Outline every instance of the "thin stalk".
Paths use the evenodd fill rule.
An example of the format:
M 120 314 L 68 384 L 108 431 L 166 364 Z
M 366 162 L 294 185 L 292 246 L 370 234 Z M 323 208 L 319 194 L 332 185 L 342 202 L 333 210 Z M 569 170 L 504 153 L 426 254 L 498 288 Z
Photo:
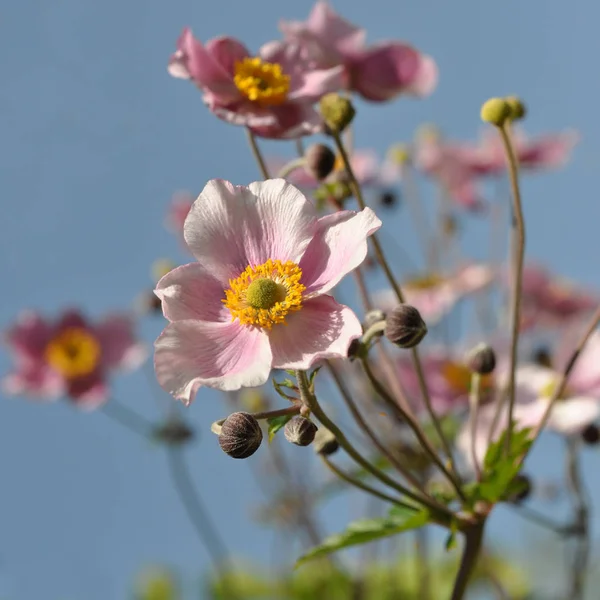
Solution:
M 430 600 L 431 596 L 430 578 L 431 580 L 430 557 L 429 532 L 426 527 L 422 527 L 415 530 L 415 538 L 417 569 L 419 596 L 419 600 Z
M 377 479 L 394 490 L 420 504 L 424 504 L 431 509 L 433 517 L 439 519 L 445 523 L 449 517 L 453 517 L 451 511 L 445 508 L 443 510 L 430 501 L 421 498 L 405 487 L 398 483 L 372 464 L 360 454 L 335 423 L 328 417 L 319 404 L 315 395 L 311 392 L 305 371 L 298 370 L 296 373 L 302 400 L 305 404 L 324 426 L 331 431 L 336 438 L 339 444 L 348 454 L 352 459 Z
M 303 157 L 299 157 L 301 158 L 294 159 L 285 164 L 278 172 L 277 175 L 278 178 L 286 178 L 291 173 L 296 170 L 304 167 L 306 163 L 306 159 Z
M 254 133 L 248 128 L 246 128 L 247 137 L 251 148 L 252 153 L 259 167 L 260 171 L 262 175 L 265 180 L 270 178 L 268 170 L 266 163 L 258 146 Z
M 329 460 L 327 456 L 321 454 L 321 458 L 324 464 L 338 477 L 349 484 L 364 491 L 369 494 L 386 502 L 405 508 L 417 511 L 419 507 L 405 503 L 400 500 L 382 492 L 355 478 L 342 470 Z
M 364 274 L 360 267 L 358 267 L 353 271 L 353 275 L 355 279 L 363 307 L 366 312 L 370 311 L 373 307 L 372 299 L 371 298 L 364 278 Z
M 326 365 L 342 396 L 357 424 L 369 438 L 377 449 L 416 490 L 420 495 L 424 496 L 433 502 L 437 502 L 424 491 L 421 481 L 407 469 L 387 447 L 380 441 L 359 411 L 357 406 L 348 389 L 334 366 L 331 362 L 327 361 Z M 439 508 L 445 508 L 440 504 Z
M 280 409 L 250 413 L 255 419 L 260 420 L 280 417 L 283 416 L 292 416 L 299 413 L 301 409 L 301 404 L 298 403 L 288 407 Z M 211 426 L 211 431 L 220 436 L 222 426 L 228 417 L 215 421 Z
M 428 455 L 450 482 L 461 499 L 466 502 L 466 499 L 458 481 L 454 477 L 440 458 L 421 428 L 417 420 L 412 415 L 402 412 L 402 418 L 411 429 Z M 367 358 L 363 358 L 361 362 L 368 378 L 375 390 L 384 401 L 389 405 L 395 407 L 399 411 L 403 411 L 393 400 L 389 393 L 377 379 L 373 373 Z
M 507 505 L 512 507 L 518 515 L 527 520 L 556 534 L 563 536 L 569 536 L 574 528 L 570 525 L 562 525 L 554 522 L 553 520 L 546 516 L 529 507 L 521 506 L 517 504 L 513 505 Z
M 568 599 L 573 600 L 580 600 L 584 598 L 586 573 L 588 567 L 590 550 L 589 505 L 581 474 L 577 440 L 570 437 L 567 441 L 567 461 L 566 478 L 568 487 L 573 497 L 575 517 L 574 522 L 574 535 L 576 535 L 576 545 L 570 572 L 570 581 Z
M 111 399 L 101 407 L 101 411 L 108 417 L 137 435 L 148 439 L 152 437 L 154 426 L 151 422 L 126 406 L 113 399 Z
M 503 143 L 507 159 L 512 196 L 512 210 L 513 214 L 511 234 L 513 241 L 511 246 L 514 250 L 511 257 L 513 269 L 513 279 L 511 303 L 512 307 L 511 315 L 512 319 L 508 390 L 509 403 L 508 414 L 508 427 L 506 439 L 506 451 L 510 448 L 515 399 L 515 381 L 520 323 L 523 267 L 524 263 L 525 239 L 525 228 L 518 176 L 518 162 L 511 139 L 509 125 L 498 128 Z
M 480 480 L 482 475 L 481 469 L 477 455 L 476 448 L 477 420 L 478 420 L 480 401 L 480 393 L 481 375 L 478 373 L 473 373 L 471 377 L 471 383 L 469 396 L 469 400 L 471 416 L 470 448 L 472 459 L 476 473 L 477 479 Z
M 465 531 L 465 542 L 463 552 L 459 569 L 452 593 L 451 600 L 463 600 L 468 584 L 478 560 L 483 538 L 484 522 L 473 525 Z

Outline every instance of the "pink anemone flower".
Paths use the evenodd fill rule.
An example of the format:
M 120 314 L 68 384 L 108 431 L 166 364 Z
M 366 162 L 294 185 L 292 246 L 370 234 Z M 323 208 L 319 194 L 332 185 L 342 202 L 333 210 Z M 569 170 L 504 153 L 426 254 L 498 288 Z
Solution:
M 340 88 L 343 75 L 341 67 L 326 70 L 304 69 L 295 57 L 275 44 L 268 44 L 262 47 L 257 56 L 252 56 L 243 44 L 234 38 L 220 37 L 210 40 L 204 45 L 194 37 L 190 29 L 185 28 L 177 43 L 177 50 L 171 57 L 168 69 L 172 76 L 191 80 L 202 90 L 204 101 L 214 114 L 227 122 L 248 127 L 257 135 L 268 138 L 294 138 L 315 133 L 321 129 L 322 121 L 313 105 L 322 95 Z
M 183 229 L 185 221 L 195 199 L 195 198 L 190 192 L 182 191 L 174 194 L 169 205 L 165 223 L 167 228 L 173 233 L 183 240 Z
M 52 400 L 67 395 L 78 407 L 88 410 L 94 409 L 106 401 L 109 393 L 107 379 L 110 372 L 117 369 L 134 369 L 142 363 L 146 356 L 146 349 L 135 339 L 133 318 L 122 314 L 109 315 L 98 323 L 90 324 L 78 310 L 65 311 L 57 321 L 51 322 L 34 312 L 22 312 L 15 325 L 6 332 L 6 342 L 14 357 L 15 369 L 3 379 L 3 390 L 12 395 L 28 395 Z
M 155 343 L 155 369 L 160 386 L 189 405 L 199 387 L 208 386 L 227 391 L 262 385 L 268 380 L 271 369 L 307 369 L 320 359 L 346 356 L 349 343 L 363 332 L 355 314 L 327 294 L 343 277 L 363 261 L 367 252 L 367 237 L 381 226 L 381 222 L 369 208 L 360 212 L 344 211 L 318 218 L 315 208 L 298 189 L 281 178 L 238 187 L 222 180 L 209 181 L 192 208 L 184 226 L 185 241 L 198 262 L 182 266 L 165 275 L 158 283 L 156 293 L 162 301 L 164 315 L 170 322 Z
M 302 48 L 304 60 L 318 68 L 329 68 L 342 65 L 345 73 L 345 88 L 354 91 L 367 100 L 378 102 L 388 101 L 403 93 L 418 96 L 426 96 L 432 92 L 437 82 L 437 66 L 431 57 L 422 54 L 407 44 L 400 42 L 383 42 L 367 47 L 365 30 L 350 23 L 334 12 L 327 2 L 317 1 L 306 22 L 292 21 L 280 21 L 280 28 L 287 43 Z

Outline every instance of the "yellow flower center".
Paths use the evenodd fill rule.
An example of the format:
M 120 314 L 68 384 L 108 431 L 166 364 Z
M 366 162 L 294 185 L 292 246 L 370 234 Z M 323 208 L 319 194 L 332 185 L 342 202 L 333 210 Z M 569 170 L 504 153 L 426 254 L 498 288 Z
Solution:
M 78 327 L 72 327 L 66 329 L 49 342 L 45 351 L 45 358 L 50 365 L 68 379 L 76 378 L 90 374 L 97 366 L 100 356 L 100 345 L 94 336 L 85 329 Z
M 557 388 L 559 384 L 560 377 L 557 375 L 551 378 L 540 390 L 539 394 L 542 398 L 551 399 Z M 558 400 L 564 400 L 574 395 L 574 394 L 566 385 L 564 389 L 558 398 Z
M 444 282 L 444 277 L 441 276 L 435 273 L 432 273 L 417 277 L 412 278 L 405 282 L 404 287 L 409 288 L 415 290 L 425 290 L 430 289 Z
M 448 360 L 442 367 L 442 374 L 445 379 L 454 392 L 461 394 L 469 393 L 471 386 L 471 380 L 472 374 L 468 367 L 462 364 Z M 493 379 L 491 374 L 481 376 L 480 385 L 480 390 L 482 394 L 490 391 L 493 387 Z
M 338 172 L 343 172 L 345 169 L 345 165 L 341 155 L 337 154 L 335 160 L 333 170 L 333 171 Z
M 251 101 L 256 102 L 262 106 L 276 106 L 285 102 L 290 86 L 290 76 L 283 73 L 281 66 L 277 63 L 264 62 L 258 57 L 246 58 L 236 62 L 234 68 L 234 83 L 241 93 Z
M 274 324 L 285 323 L 285 317 L 289 312 L 299 310 L 302 306 L 302 294 L 306 287 L 300 283 L 302 271 L 298 265 L 290 261 L 284 262 L 269 259 L 264 264 L 254 267 L 248 266 L 238 278 L 229 281 L 230 287 L 225 293 L 226 297 L 223 301 L 230 312 L 233 320 L 238 319 L 241 324 L 261 327 L 269 330 Z

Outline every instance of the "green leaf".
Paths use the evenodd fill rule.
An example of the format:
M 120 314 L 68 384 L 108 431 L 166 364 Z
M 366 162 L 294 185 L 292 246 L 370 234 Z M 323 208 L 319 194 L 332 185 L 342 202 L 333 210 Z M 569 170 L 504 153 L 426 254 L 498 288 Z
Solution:
M 455 548 L 457 544 L 456 538 L 456 534 L 454 531 L 450 532 L 445 542 L 445 547 L 446 551 L 449 551 Z
M 429 511 L 413 511 L 399 507 L 395 507 L 388 517 L 358 520 L 349 524 L 344 532 L 330 536 L 321 544 L 312 549 L 297 560 L 296 567 L 316 558 L 327 555 L 345 548 L 362 544 L 386 537 L 392 536 L 411 529 L 415 529 L 423 526 L 429 522 Z
M 276 381 L 274 378 L 272 380 L 273 386 L 278 395 L 287 400 L 292 401 L 297 400 L 296 396 L 287 394 L 284 390 L 284 388 L 291 389 L 295 391 L 297 390 L 295 383 L 289 379 L 285 379 L 281 382 Z
M 267 419 L 268 429 L 268 439 L 269 443 L 271 443 L 275 435 L 280 429 L 284 427 L 287 422 L 291 419 L 293 415 L 286 415 Z

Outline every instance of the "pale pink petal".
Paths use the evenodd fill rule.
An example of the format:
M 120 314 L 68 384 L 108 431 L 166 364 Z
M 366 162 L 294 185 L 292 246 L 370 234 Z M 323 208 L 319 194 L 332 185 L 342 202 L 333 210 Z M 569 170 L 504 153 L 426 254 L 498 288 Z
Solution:
M 215 321 L 231 321 L 231 315 L 222 302 L 225 297 L 223 284 L 217 280 L 199 263 L 192 263 L 175 268 L 160 279 L 154 293 L 161 299 L 164 316 L 170 321 L 188 320 Z
M 568 387 L 581 394 L 594 395 L 600 399 L 600 332 L 595 331 L 590 337 L 579 357 L 568 380 Z M 556 357 L 557 367 L 564 368 L 571 357 L 577 342 L 574 335 L 567 335 L 561 344 L 561 348 Z
M 316 227 L 316 209 L 298 189 L 282 179 L 252 183 L 248 188 L 234 185 L 222 180 L 210 180 L 191 209 L 184 227 L 185 240 L 197 260 L 217 279 L 226 285 L 230 278 L 236 278 L 249 265 L 260 265 L 269 259 L 298 262 L 314 234 Z
M 138 341 L 135 335 L 135 323 L 131 316 L 124 314 L 113 314 L 106 317 L 94 326 L 94 332 L 100 344 L 102 351 L 102 366 L 108 369 L 121 369 L 132 370 L 140 366 L 147 356 L 147 350 L 144 344 Z
M 600 403 L 598 399 L 583 396 L 579 396 L 556 402 L 552 409 L 548 423 L 548 428 L 564 435 L 572 435 L 581 432 L 585 427 L 594 422 L 600 417 Z
M 69 381 L 67 393 L 71 401 L 80 409 L 86 411 L 92 411 L 108 401 L 110 391 L 103 377 L 102 371 L 98 370 L 87 376 Z
M 301 259 L 300 266 L 303 272 L 302 282 L 306 287 L 306 294 L 314 295 L 323 294 L 330 290 L 348 273 L 360 265 L 367 255 L 367 237 L 379 229 L 382 223 L 371 209 L 366 208 L 360 212 L 348 211 L 342 211 L 322 217 L 318 222 L 318 228 L 313 239 Z
M 65 382 L 63 378 L 46 364 L 40 362 L 28 364 L 19 365 L 15 371 L 5 376 L 2 380 L 2 388 L 5 393 L 9 395 L 23 395 L 51 400 L 57 399 L 64 395 L 65 391 Z
M 288 98 L 291 101 L 316 102 L 324 95 L 328 93 L 337 91 L 346 87 L 347 83 L 346 71 L 342 65 L 329 69 L 307 71 L 304 76 L 299 78 L 296 86 L 290 90 Z
M 331 296 L 321 296 L 307 301 L 300 310 L 287 315 L 285 325 L 274 326 L 268 335 L 273 356 L 273 367 L 283 369 L 307 369 L 320 360 L 330 358 L 345 358 L 351 341 L 363 334 L 359 320 L 349 308 L 336 302 Z
M 221 36 L 207 41 L 205 45 L 206 50 L 219 65 L 232 77 L 235 72 L 235 63 L 241 61 L 249 56 L 247 48 L 237 39 L 225 36 Z
M 268 379 L 272 362 L 272 355 L 267 334 L 260 329 L 241 325 L 237 322 L 225 323 L 210 323 L 189 320 L 170 323 L 155 342 L 155 370 L 159 384 L 169 393 L 188 404 L 192 401 L 199 387 L 207 386 L 226 391 L 233 391 L 243 387 L 262 386 Z
M 78 309 L 70 309 L 63 312 L 59 318 L 54 328 L 56 333 L 57 333 L 65 329 L 76 328 L 88 329 L 89 327 L 86 319 Z
M 378 159 L 376 153 L 371 150 L 358 150 L 353 152 L 350 160 L 353 172 L 356 178 L 361 185 L 368 185 L 375 182 L 378 178 Z
M 42 360 L 46 346 L 52 334 L 52 326 L 40 315 L 32 311 L 24 311 L 18 316 L 16 324 L 9 329 L 5 334 L 5 339 L 11 350 L 18 354 L 18 358 L 31 361 Z
M 420 61 L 419 66 L 411 84 L 407 88 L 406 92 L 419 97 L 424 97 L 429 95 L 433 92 L 437 85 L 439 73 L 436 62 L 430 56 L 424 55 L 420 55 Z
M 247 125 L 256 136 L 270 139 L 296 139 L 303 136 L 316 134 L 321 132 L 323 128 L 323 121 L 319 112 L 314 108 L 310 102 L 289 102 L 279 106 L 271 107 L 269 111 L 270 121 L 262 123 L 253 118 L 247 119 Z

